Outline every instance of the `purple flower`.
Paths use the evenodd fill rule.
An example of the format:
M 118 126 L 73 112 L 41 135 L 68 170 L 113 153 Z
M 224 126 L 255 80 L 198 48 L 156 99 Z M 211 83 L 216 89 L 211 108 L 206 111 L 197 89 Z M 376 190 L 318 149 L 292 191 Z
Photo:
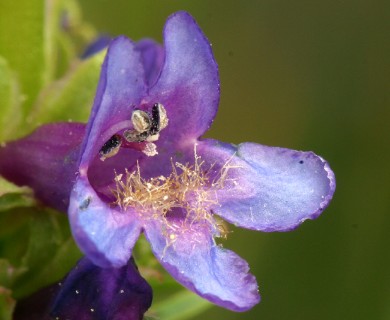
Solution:
M 120 268 L 100 268 L 96 266 L 86 258 L 82 258 L 79 262 L 62 281 L 52 286 L 42 289 L 30 297 L 19 302 L 14 313 L 15 320 L 32 319 L 67 319 L 90 320 L 108 319 L 117 320 L 138 320 L 143 319 L 143 315 L 150 306 L 152 301 L 152 290 L 148 283 L 141 277 L 132 258 L 128 264 Z
M 330 202 L 335 189 L 334 175 L 327 163 L 314 153 L 269 147 L 253 143 L 234 145 L 208 139 L 200 139 L 212 123 L 219 103 L 219 79 L 217 66 L 208 41 L 188 13 L 180 12 L 169 17 L 164 30 L 165 50 L 151 42 L 146 42 L 144 47 L 123 37 L 116 38 L 110 44 L 103 66 L 93 108 L 76 161 L 74 155 L 78 145 L 73 131 L 70 141 L 66 141 L 67 130 L 84 130 L 76 125 L 67 124 L 53 125 L 42 128 L 32 136 L 0 150 L 0 156 L 17 158 L 20 152 L 32 153 L 29 140 L 39 139 L 41 146 L 47 145 L 47 130 L 62 141 L 55 153 L 41 150 L 44 163 L 53 163 L 52 176 L 68 177 L 61 187 L 42 188 L 52 185 L 47 177 L 33 178 L 35 172 L 26 172 L 25 167 L 9 160 L 7 169 L 3 169 L 0 160 L 0 172 L 12 180 L 11 171 L 17 169 L 18 183 L 29 180 L 29 186 L 38 187 L 42 201 L 60 209 L 65 207 L 71 189 L 68 213 L 74 238 L 84 253 L 96 264 L 102 267 L 121 267 L 128 262 L 134 245 L 141 232 L 145 234 L 156 257 L 178 282 L 216 304 L 235 311 L 248 310 L 260 301 L 256 281 L 246 262 L 233 252 L 216 245 L 216 238 L 226 236 L 226 230 L 219 217 L 240 227 L 268 232 L 293 230 L 305 220 L 317 218 Z M 29 162 L 39 162 L 35 155 Z
M 53 318 L 65 319 L 96 320 L 100 319 L 127 320 L 138 320 L 143 319 L 144 314 L 150 306 L 152 301 L 152 290 L 150 286 L 141 276 L 138 271 L 133 259 L 130 259 L 127 264 L 119 268 L 100 268 L 95 265 L 86 258 L 83 258 L 74 269 L 70 272 L 62 283 L 60 283 L 60 289 L 52 305 L 51 314 Z

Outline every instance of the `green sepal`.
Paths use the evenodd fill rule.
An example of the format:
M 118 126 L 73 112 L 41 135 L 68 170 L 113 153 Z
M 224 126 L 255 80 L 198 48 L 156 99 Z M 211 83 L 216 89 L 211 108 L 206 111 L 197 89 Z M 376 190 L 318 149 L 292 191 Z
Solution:
M 55 121 L 77 121 L 86 122 L 88 118 L 93 102 L 99 77 L 102 62 L 104 58 L 105 52 L 103 51 L 86 60 L 76 62 L 65 76 L 61 79 L 53 83 L 42 91 L 34 107 L 33 117 L 34 121 L 40 124 Z

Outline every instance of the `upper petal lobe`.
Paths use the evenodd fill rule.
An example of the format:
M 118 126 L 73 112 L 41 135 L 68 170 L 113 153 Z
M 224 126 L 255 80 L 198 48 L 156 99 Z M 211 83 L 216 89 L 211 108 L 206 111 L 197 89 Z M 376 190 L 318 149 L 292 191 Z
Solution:
M 160 77 L 154 87 L 151 88 L 148 99 L 150 103 L 160 102 L 165 106 L 170 122 L 165 130 L 171 139 L 177 142 L 186 139 L 193 140 L 201 135 L 209 128 L 218 108 L 219 98 L 219 80 L 218 69 L 209 43 L 203 33 L 190 15 L 184 12 L 178 12 L 170 17 L 167 21 L 164 32 L 165 61 Z
M 165 54 L 164 49 L 161 45 L 154 41 L 150 39 L 143 39 L 136 43 L 136 48 L 141 52 L 142 62 L 144 67 L 145 73 L 145 77 L 148 87 L 151 87 L 157 80 L 160 74 L 164 60 Z
M 95 99 L 90 118 L 87 125 L 86 134 L 83 144 L 80 166 L 80 170 L 83 174 L 89 164 L 98 153 L 103 144 L 114 134 L 120 130 L 129 126 L 132 109 L 139 104 L 146 91 L 145 79 L 143 66 L 141 60 L 141 54 L 130 40 L 124 37 L 118 37 L 111 42 L 103 65 Z

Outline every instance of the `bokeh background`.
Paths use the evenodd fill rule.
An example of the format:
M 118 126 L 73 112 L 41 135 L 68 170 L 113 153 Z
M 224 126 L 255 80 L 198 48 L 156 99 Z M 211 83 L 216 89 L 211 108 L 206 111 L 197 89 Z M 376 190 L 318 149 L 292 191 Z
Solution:
M 161 32 L 166 16 L 177 10 L 188 10 L 196 19 L 212 44 L 220 70 L 222 94 L 219 113 L 208 136 L 230 142 L 255 141 L 263 144 L 314 151 L 329 161 L 336 174 L 337 188 L 333 202 L 319 219 L 306 222 L 293 233 L 264 233 L 235 229 L 225 245 L 247 259 L 259 282 L 262 302 L 249 312 L 235 313 L 214 307 L 203 313 L 201 319 L 390 319 L 390 257 L 389 253 L 390 201 L 390 155 L 389 56 L 390 6 L 388 1 L 335 0 L 321 1 L 303 0 L 189 1 L 155 0 L 132 1 L 126 0 L 80 0 L 84 17 L 100 31 L 115 35 L 124 34 L 136 40 L 146 36 L 161 40 Z

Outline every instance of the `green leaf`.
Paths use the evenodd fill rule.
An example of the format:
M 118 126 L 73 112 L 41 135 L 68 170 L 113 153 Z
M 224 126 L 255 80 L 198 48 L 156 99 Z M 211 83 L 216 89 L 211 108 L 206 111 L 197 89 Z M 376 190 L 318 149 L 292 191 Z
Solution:
M 24 297 L 47 285 L 62 279 L 76 263 L 81 256 L 80 252 L 73 240 L 70 231 L 66 215 L 55 212 L 46 208 L 28 207 L 18 207 L 4 211 L 0 211 L 0 257 L 0 285 L 12 289 L 14 298 L 19 298 Z
M 62 279 L 75 265 L 76 263 L 82 256 L 75 244 L 73 238 L 70 237 L 59 246 L 51 259 L 45 259 L 37 268 L 35 264 L 31 269 L 34 272 L 30 272 L 30 276 L 26 275 L 25 277 L 29 280 L 21 285 L 21 281 L 19 281 L 19 285 L 16 290 L 15 296 L 26 295 L 34 292 L 38 288 L 44 287 Z
M 37 95 L 41 87 L 48 82 L 50 69 L 48 65 L 47 58 L 50 54 L 50 45 L 44 43 L 47 37 L 45 25 L 46 21 L 45 10 L 49 8 L 48 3 L 51 1 L 33 0 L 20 0 L 16 1 L 0 1 L 0 51 L 2 55 L 9 63 L 12 69 L 17 73 L 25 99 L 24 108 L 25 113 Z
M 17 268 L 12 265 L 11 264 L 8 260 L 4 259 L 0 259 L 0 287 L 2 287 L 11 288 L 14 282 L 17 278 L 18 277 L 26 271 L 26 269 L 22 267 Z
M 81 42 L 82 46 L 95 35 L 95 30 L 81 20 L 81 12 L 77 2 L 73 0 L 20 0 L 16 1 L 0 1 L 0 54 L 8 61 L 10 68 L 14 70 L 20 82 L 21 91 L 23 116 L 30 115 L 30 109 L 42 88 L 46 87 L 58 74 L 69 66 L 69 62 L 76 58 L 77 48 L 80 44 L 74 43 L 75 38 L 83 37 Z
M 214 305 L 188 290 L 183 290 L 176 294 L 171 296 L 167 299 L 162 302 L 153 305 L 147 315 L 153 319 L 154 318 L 168 320 L 186 320 L 191 318 L 197 316 Z
M 48 86 L 41 94 L 35 105 L 33 114 L 35 122 L 43 123 L 57 121 L 87 121 L 93 102 L 99 77 L 102 62 L 104 58 L 105 52 L 101 52 L 86 60 L 76 62 L 69 72 L 61 79 Z
M 21 258 L 25 253 L 28 241 L 29 229 L 29 217 L 26 213 L 31 211 L 24 208 L 12 208 L 12 209 L 0 212 L 0 256 L 5 259 L 6 259 L 13 265 L 18 267 L 21 266 Z
M 21 119 L 21 101 L 18 82 L 15 77 L 14 73 L 9 66 L 8 62 L 4 58 L 0 56 L 0 104 L 1 108 L 0 117 L 0 142 L 14 137 L 17 135 L 15 131 L 19 124 Z
M 36 204 L 32 191 L 26 187 L 19 187 L 11 183 L 0 177 L 0 257 L 9 259 L 9 264 L 20 265 L 20 257 L 25 250 L 26 244 L 26 234 L 29 230 L 27 225 L 29 217 L 27 214 L 23 214 L 20 209 L 26 210 L 26 208 L 31 207 Z M 1 281 L 1 275 L 0 278 L 0 285 L 5 285 Z M 4 264 L 5 263 L 0 263 L 0 269 Z
M 59 280 L 75 265 L 81 254 L 74 242 L 70 232 L 67 216 L 53 211 L 47 208 L 35 207 L 36 203 L 31 192 L 28 188 L 18 187 L 0 178 L 0 285 L 13 290 L 13 296 L 19 298 L 32 293 L 42 287 Z
M 15 297 L 19 298 L 32 293 L 38 289 L 61 279 L 75 264 L 81 256 L 81 254 L 74 242 L 69 229 L 66 215 L 60 214 L 47 209 L 36 210 L 31 216 L 29 227 L 30 231 L 27 249 L 22 261 L 21 266 L 26 268 L 27 272 L 17 279 L 13 288 Z
M 11 296 L 11 291 L 5 288 L 0 286 L 0 319 L 3 320 L 12 320 L 12 315 L 15 305 L 15 301 Z
M 20 193 L 8 193 L 2 196 L 0 196 L 0 211 L 3 211 L 11 209 L 17 207 L 31 207 L 36 203 L 34 197 L 33 199 L 32 194 L 29 189 L 26 188 L 26 192 Z
M 13 193 L 21 191 L 19 190 L 23 190 L 26 188 L 20 187 L 8 181 L 0 176 L 0 196 L 1 196 L 8 193 Z
M 0 177 L 0 212 L 3 211 L 9 210 L 13 208 L 20 207 L 33 207 L 36 203 L 35 199 L 34 199 L 32 190 L 26 187 L 19 187 L 11 183 Z

